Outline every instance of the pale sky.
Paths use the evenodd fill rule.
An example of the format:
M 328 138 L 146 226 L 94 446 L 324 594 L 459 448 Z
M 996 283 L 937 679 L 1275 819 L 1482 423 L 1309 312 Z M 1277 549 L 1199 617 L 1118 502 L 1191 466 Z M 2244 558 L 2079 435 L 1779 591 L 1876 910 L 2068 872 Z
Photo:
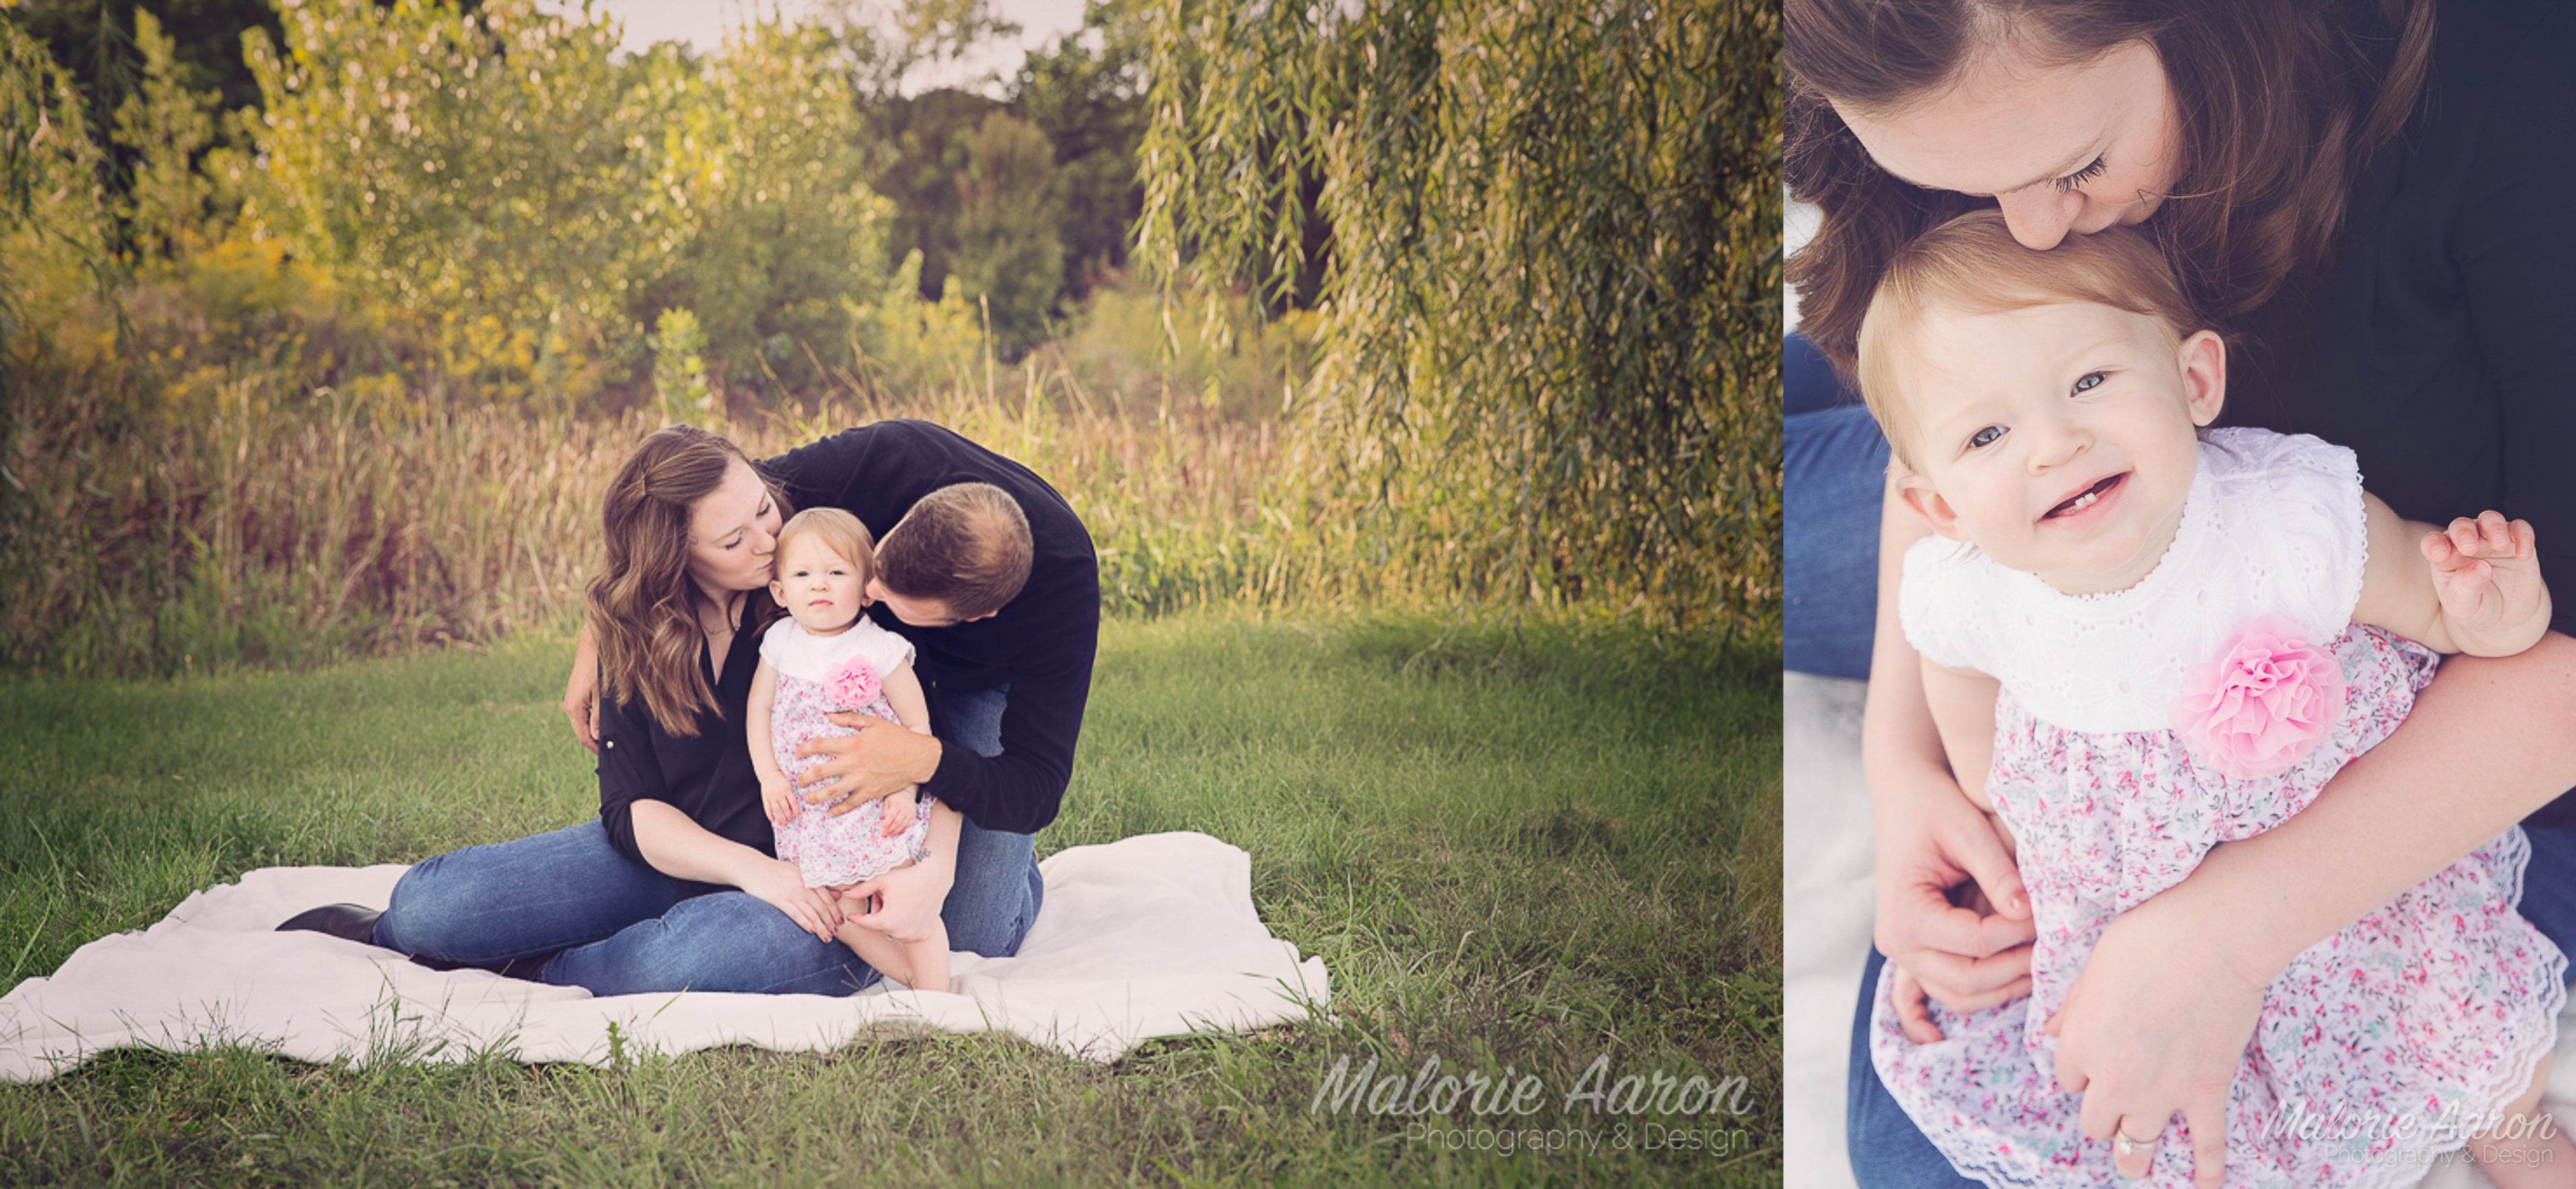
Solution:
M 740 0 L 593 0 L 593 10 L 617 19 L 623 25 L 622 49 L 635 52 L 661 40 L 684 40 L 703 53 L 719 49 L 725 29 L 742 25 L 748 6 Z M 1027 49 L 1039 47 L 1081 26 L 1085 0 L 992 0 L 997 15 L 1024 26 L 1017 45 L 993 47 L 990 56 L 939 71 L 925 70 L 911 81 L 912 90 L 948 85 L 991 69 L 1007 79 Z M 815 8 L 811 0 L 763 0 L 756 11 L 800 15 Z M 578 10 L 578 0 L 540 0 L 540 7 L 560 12 Z

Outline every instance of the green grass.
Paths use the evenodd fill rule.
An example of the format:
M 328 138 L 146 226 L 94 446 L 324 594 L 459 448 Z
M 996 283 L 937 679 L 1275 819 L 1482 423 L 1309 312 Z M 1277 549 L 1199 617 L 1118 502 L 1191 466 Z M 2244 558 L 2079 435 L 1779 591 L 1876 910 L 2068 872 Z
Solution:
M 1063 817 L 1039 837 L 1042 852 L 1157 830 L 1201 829 L 1251 852 L 1255 902 L 1273 932 L 1328 963 L 1334 1004 L 1320 1019 L 1254 1034 L 1157 1040 L 1110 1067 L 1087 1066 L 1002 1036 L 933 1037 L 862 1044 L 818 1057 L 742 1048 L 628 1058 L 608 1067 L 521 1064 L 498 1052 L 456 1065 L 400 1059 L 314 1066 L 239 1046 L 178 1054 L 116 1051 L 39 1086 L 0 1086 L 0 1183 L 982 1183 L 1777 1184 L 1780 1174 L 1779 762 L 1776 660 L 1702 645 L 1532 628 L 1517 639 L 1390 620 L 1308 624 L 1203 614 L 1107 625 L 1079 763 Z M 569 650 L 558 640 L 470 653 L 162 683 L 0 680 L 0 989 L 51 971 L 84 940 L 154 922 L 190 892 L 265 865 L 402 861 L 576 821 L 596 806 L 587 762 L 552 710 Z M 1337 1061 L 1410 1075 L 1436 1056 L 1443 1074 L 1536 1075 L 1545 1090 L 1534 1114 L 1429 1120 L 1309 1109 Z M 1602 1057 L 1616 1078 L 1743 1079 L 1745 1112 L 1566 1114 L 1564 1098 Z M 1563 1150 L 1478 1151 L 1503 1128 L 1557 1130 Z M 1648 1142 L 1696 1130 L 1698 1149 Z

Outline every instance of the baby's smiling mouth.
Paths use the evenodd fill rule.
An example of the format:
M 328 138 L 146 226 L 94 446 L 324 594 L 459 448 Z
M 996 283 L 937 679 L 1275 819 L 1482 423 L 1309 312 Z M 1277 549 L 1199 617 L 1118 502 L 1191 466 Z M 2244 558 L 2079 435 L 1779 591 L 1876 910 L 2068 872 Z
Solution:
M 2052 508 L 2042 519 L 2051 519 L 2079 511 L 2092 505 L 2124 479 L 2125 473 L 2106 477 L 2076 495 Z

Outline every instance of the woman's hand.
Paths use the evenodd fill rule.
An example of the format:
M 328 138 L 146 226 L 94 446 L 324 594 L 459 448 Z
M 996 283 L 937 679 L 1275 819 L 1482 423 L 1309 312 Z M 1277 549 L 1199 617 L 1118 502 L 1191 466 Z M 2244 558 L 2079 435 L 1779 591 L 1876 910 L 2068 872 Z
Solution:
M 1877 790 L 1873 798 L 1877 818 L 1875 940 L 1882 953 L 1952 1011 L 1962 1013 L 1991 1007 L 2030 993 L 2029 944 L 2036 934 L 2016 865 L 1988 818 L 1945 777 L 1923 776 L 1919 788 Z M 1908 1020 L 1908 1036 L 1921 1044 L 1940 1039 L 1937 1028 L 1921 1018 Z
M 576 741 L 596 756 L 598 749 L 597 728 L 598 720 L 599 666 L 597 648 L 589 626 L 585 623 L 576 642 L 576 653 L 560 708 L 567 715 Z
M 963 819 L 957 810 L 934 800 L 923 808 L 929 818 L 928 857 L 861 883 L 844 893 L 845 907 L 858 927 L 884 933 L 899 942 L 915 942 L 931 936 L 954 882 L 958 843 Z M 868 910 L 870 897 L 877 899 L 872 912 Z
M 739 888 L 783 912 L 801 928 L 827 942 L 833 941 L 844 914 L 837 897 L 827 888 L 806 887 L 801 873 L 794 864 L 781 860 L 769 860 L 766 865 L 745 873 Z
M 829 811 L 835 816 L 848 812 L 871 800 L 886 797 L 929 779 L 937 771 L 942 751 L 936 739 L 907 730 L 902 725 L 862 713 L 845 712 L 826 715 L 829 722 L 855 730 L 856 734 L 812 739 L 800 746 L 798 757 L 827 757 L 808 771 L 800 792 L 808 802 L 819 804 L 841 798 Z
M 2084 1095 L 2080 1120 L 2088 1137 L 2110 1139 L 2116 1130 L 2136 1141 L 2163 1133 L 2175 1112 L 2189 1124 L 2195 1185 L 2215 1189 L 2224 1180 L 2227 1093 L 2255 1029 L 2267 981 L 2238 969 L 2228 959 L 2230 947 L 2217 944 L 2189 919 L 2186 905 L 2168 893 L 2140 904 L 2113 920 L 2091 952 L 2065 1003 L 2044 1029 L 2058 1037 L 2055 1073 L 2063 1090 Z M 2147 1144 L 2114 1162 L 2122 1176 L 2143 1177 L 2155 1146 Z
M 899 942 L 915 942 L 930 935 L 930 927 L 938 920 L 953 881 L 953 855 L 949 863 L 923 862 L 898 868 L 857 885 L 844 894 L 845 910 L 856 914 L 854 923 L 862 928 L 884 933 Z M 865 911 L 870 897 L 878 898 L 873 911 Z

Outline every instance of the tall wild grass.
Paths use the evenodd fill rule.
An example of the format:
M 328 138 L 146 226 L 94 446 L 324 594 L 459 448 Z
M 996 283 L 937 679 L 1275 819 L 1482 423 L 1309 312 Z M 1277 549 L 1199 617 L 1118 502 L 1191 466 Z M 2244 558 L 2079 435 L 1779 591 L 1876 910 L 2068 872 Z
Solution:
M 488 641 L 520 628 L 567 628 L 580 614 L 581 588 L 597 559 L 599 495 L 626 452 L 664 420 L 646 409 L 611 415 L 536 414 L 481 405 L 426 408 L 324 389 L 300 396 L 276 391 L 277 375 L 253 373 L 216 385 L 199 418 L 174 425 L 116 417 L 114 400 L 64 401 L 20 426 L 8 464 L 10 531 L 0 539 L 0 617 L 10 666 L 53 674 L 164 674 L 242 666 L 303 665 L 346 656 Z M 1153 613 L 1290 585 L 1263 541 L 1260 493 L 1278 458 L 1277 425 L 1199 408 L 1146 416 L 1082 395 L 1066 369 L 1049 379 L 1022 367 L 1019 391 L 948 389 L 906 402 L 828 397 L 804 407 L 743 414 L 716 426 L 761 458 L 847 426 L 896 415 L 934 419 L 1027 464 L 1067 494 L 1092 531 L 1102 559 L 1104 598 L 1113 610 Z

